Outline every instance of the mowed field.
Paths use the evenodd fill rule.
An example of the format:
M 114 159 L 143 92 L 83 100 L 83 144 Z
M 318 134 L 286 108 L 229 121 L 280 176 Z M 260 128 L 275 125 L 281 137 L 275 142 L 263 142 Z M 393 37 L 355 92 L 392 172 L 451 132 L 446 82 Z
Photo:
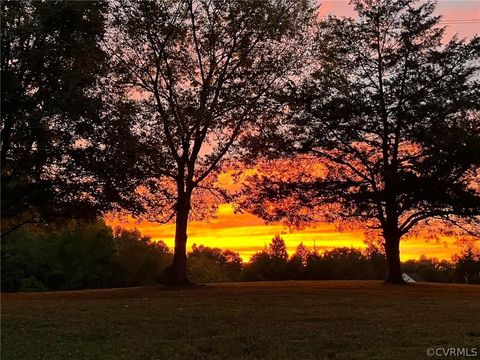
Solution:
M 275 282 L 217 284 L 178 290 L 169 290 L 155 287 L 26 294 L 2 294 L 2 336 L 1 359 L 248 359 L 425 359 L 427 348 L 467 347 L 480 349 L 480 286 L 423 284 L 396 286 L 374 281 L 291 281 Z

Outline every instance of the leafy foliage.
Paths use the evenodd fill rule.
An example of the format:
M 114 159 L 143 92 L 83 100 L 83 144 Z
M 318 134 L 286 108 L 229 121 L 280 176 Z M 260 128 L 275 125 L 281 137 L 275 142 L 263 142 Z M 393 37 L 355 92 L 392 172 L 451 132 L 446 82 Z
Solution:
M 184 1 L 149 2 L 121 1 L 112 10 L 111 35 L 106 45 L 114 63 L 116 84 L 128 94 L 135 94 L 139 112 L 132 122 L 126 124 L 127 129 L 135 134 L 141 147 L 148 151 L 131 154 L 138 157 L 138 162 L 151 165 L 144 172 L 136 174 L 142 185 L 138 195 L 142 197 L 145 205 L 140 214 L 158 222 L 176 221 L 175 255 L 170 275 L 173 283 L 187 283 L 186 260 L 187 223 L 192 216 L 203 218 L 209 215 L 219 200 L 225 199 L 225 194 L 213 185 L 215 177 L 223 163 L 241 152 L 241 139 L 252 132 L 259 131 L 258 120 L 274 112 L 276 108 L 273 93 L 282 86 L 289 77 L 298 73 L 295 64 L 302 54 L 295 45 L 303 35 L 302 29 L 309 25 L 312 14 L 308 1 L 213 1 L 190 0 Z
M 236 253 L 230 250 L 224 250 L 217 248 L 211 248 L 194 244 L 191 251 L 188 254 L 188 268 L 189 278 L 196 283 L 213 282 L 223 282 L 238 281 L 242 270 L 243 262 L 238 253 Z
M 461 283 L 472 284 L 480 284 L 480 249 L 477 248 L 471 245 L 467 245 L 465 249 L 457 256 L 453 259 L 455 264 L 454 277 L 455 282 Z
M 245 267 L 243 275 L 244 279 L 249 280 L 284 280 L 288 278 L 288 271 L 287 267 L 288 261 L 288 254 L 286 250 L 286 245 L 283 239 L 277 235 L 272 240 L 272 241 L 266 249 L 253 255 L 249 262 Z
M 100 117 L 101 102 L 97 90 L 99 80 L 106 72 L 106 56 L 100 45 L 105 31 L 105 4 L 100 1 L 49 1 L 45 2 L 29 1 L 4 1 L 1 6 L 2 42 L 1 79 L 2 103 L 1 150 L 2 234 L 5 235 L 26 223 L 48 222 L 60 216 L 77 217 L 94 216 L 99 207 L 93 200 L 96 195 L 83 171 L 82 157 L 77 154 L 88 141 L 88 136 Z
M 250 184 L 250 196 L 243 205 L 258 214 L 275 220 L 270 209 L 262 205 L 272 197 L 279 203 L 290 197 L 296 198 L 296 208 L 316 209 L 310 213 L 331 221 L 343 221 L 376 230 L 385 240 L 385 249 L 390 262 L 390 280 L 400 282 L 399 242 L 401 237 L 411 232 L 418 225 L 438 220 L 474 237 L 480 223 L 480 195 L 478 185 L 480 181 L 480 139 L 479 76 L 480 39 L 477 35 L 469 41 L 455 38 L 443 43 L 444 29 L 439 26 L 440 17 L 434 16 L 435 2 L 429 1 L 419 4 L 411 0 L 377 2 L 357 0 L 354 4 L 358 20 L 331 17 L 320 24 L 315 40 L 313 70 L 299 86 L 293 86 L 285 97 L 290 109 L 281 126 L 272 127 L 267 140 L 277 139 L 277 155 L 308 154 L 322 164 L 325 172 L 315 178 L 302 175 L 291 181 L 270 178 L 266 173 Z M 280 206 L 276 220 L 292 217 Z M 266 149 L 275 147 L 266 141 Z M 305 220 L 305 211 L 298 214 Z
M 30 227 L 26 227 L 11 235 L 10 239 L 2 247 L 2 291 L 70 290 L 75 289 L 116 287 L 155 284 L 171 257 L 165 244 L 161 242 L 152 242 L 135 231 L 121 231 L 114 235 L 111 229 L 101 221 L 86 223 L 71 221 L 67 227 L 43 231 Z

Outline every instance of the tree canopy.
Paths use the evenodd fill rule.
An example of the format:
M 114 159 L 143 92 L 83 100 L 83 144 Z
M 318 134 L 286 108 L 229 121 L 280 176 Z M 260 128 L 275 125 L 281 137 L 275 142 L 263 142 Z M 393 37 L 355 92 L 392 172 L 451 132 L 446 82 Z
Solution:
M 98 81 L 105 72 L 105 55 L 100 43 L 105 33 L 105 2 L 78 1 L 74 2 L 60 1 L 39 2 L 35 1 L 6 1 L 1 3 L 1 40 L 1 96 L 2 106 L 1 147 L 2 237 L 26 223 L 49 221 L 65 214 L 69 217 L 82 216 L 94 213 L 96 208 L 89 198 L 86 178 L 82 178 L 81 158 L 77 155 L 93 126 L 99 119 L 101 103 L 97 94 Z
M 287 79 L 297 73 L 298 63 L 303 55 L 297 46 L 303 35 L 302 29 L 308 26 L 313 12 L 307 1 L 192 1 L 143 2 L 121 1 L 112 11 L 112 29 L 107 47 L 114 62 L 116 83 L 137 100 L 138 114 L 127 127 L 136 134 L 141 147 L 149 150 L 142 153 L 139 161 L 150 166 L 137 177 L 143 181 L 138 194 L 143 197 L 146 205 L 144 213 L 150 208 L 163 208 L 161 213 L 156 212 L 158 223 L 175 220 L 176 226 L 174 263 L 172 269 L 172 283 L 186 283 L 186 254 L 187 226 L 189 217 L 204 210 L 208 198 L 224 195 L 212 186 L 214 175 L 225 160 L 239 153 L 241 139 L 251 133 L 259 130 L 258 120 L 271 114 L 276 108 L 272 94 L 284 84 Z
M 145 217 L 158 223 L 175 222 L 174 260 L 165 277 L 173 285 L 187 285 L 187 231 L 189 220 L 211 216 L 218 202 L 232 199 L 217 183 L 217 175 L 229 164 L 255 163 L 255 175 L 245 181 L 236 204 L 268 220 L 281 220 L 297 225 L 323 220 L 363 227 L 371 237 L 382 239 L 389 266 L 388 281 L 401 282 L 399 239 L 431 224 L 437 232 L 446 230 L 469 236 L 480 235 L 480 37 L 446 39 L 433 1 L 396 0 L 388 1 L 353 0 L 357 18 L 318 17 L 310 0 L 244 0 L 226 1 L 192 0 L 141 1 L 123 0 L 115 1 L 2 1 L 2 45 L 1 184 L 2 238 L 28 223 L 47 224 L 65 217 L 93 218 L 111 210 L 126 210 L 136 218 Z M 291 265 L 281 238 L 274 240 L 270 252 L 257 255 L 260 260 L 274 260 L 285 272 L 289 265 L 301 269 L 309 255 L 305 251 Z M 196 249 L 193 256 L 219 270 L 218 260 L 230 256 L 213 249 Z
M 455 37 L 447 41 L 444 37 L 445 29 L 439 26 L 440 16 L 434 16 L 435 2 L 431 1 L 419 4 L 411 0 L 378 2 L 354 0 L 357 19 L 330 17 L 320 24 L 314 43 L 314 69 L 299 86 L 293 86 L 285 95 L 290 109 L 281 126 L 273 126 L 269 139 L 277 139 L 278 155 L 307 154 L 313 162 L 321 164 L 322 170 L 319 176 L 305 175 L 284 179 L 273 178 L 266 174 L 259 176 L 252 182 L 244 206 L 269 219 L 286 218 L 285 211 L 262 207 L 264 200 L 292 198 L 297 207 L 315 209 L 309 213 L 328 220 L 354 222 L 370 229 L 383 238 L 390 267 L 389 281 L 401 282 L 399 251 L 399 240 L 418 226 L 436 220 L 458 227 L 468 234 L 474 234 L 480 222 L 480 131 L 479 74 L 480 39 L 477 35 L 469 41 Z

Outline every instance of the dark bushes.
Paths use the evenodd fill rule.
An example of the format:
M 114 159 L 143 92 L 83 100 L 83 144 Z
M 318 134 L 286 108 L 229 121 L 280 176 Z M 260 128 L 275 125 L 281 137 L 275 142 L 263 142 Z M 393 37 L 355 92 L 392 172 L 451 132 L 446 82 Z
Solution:
M 114 234 L 111 228 L 107 227 L 102 220 L 92 223 L 71 222 L 68 226 L 56 230 L 42 231 L 26 228 L 9 237 L 2 246 L 2 291 L 35 291 L 117 287 L 152 284 L 169 262 L 170 254 L 167 246 L 162 242 L 151 242 L 149 238 L 141 236 L 138 231 L 118 231 Z
M 91 223 L 70 222 L 65 228 L 44 230 L 24 228 L 2 244 L 2 264 L 1 281 L 2 291 L 38 291 L 83 289 L 151 285 L 162 281 L 163 271 L 171 261 L 172 255 L 163 241 L 154 242 L 137 231 L 113 230 L 102 221 Z M 238 253 L 229 250 L 193 245 L 188 255 L 188 266 L 189 278 L 195 283 L 240 281 L 364 279 L 384 279 L 386 272 L 386 263 L 384 255 L 376 249 L 367 251 L 351 248 L 337 248 L 320 253 L 300 244 L 293 255 L 289 258 L 284 240 L 277 235 L 264 250 L 254 255 L 248 263 L 244 264 Z M 425 280 L 432 282 L 452 282 L 474 284 L 480 284 L 480 253 L 470 247 L 455 257 L 452 262 L 424 258 L 402 262 L 402 271 L 417 274 Z

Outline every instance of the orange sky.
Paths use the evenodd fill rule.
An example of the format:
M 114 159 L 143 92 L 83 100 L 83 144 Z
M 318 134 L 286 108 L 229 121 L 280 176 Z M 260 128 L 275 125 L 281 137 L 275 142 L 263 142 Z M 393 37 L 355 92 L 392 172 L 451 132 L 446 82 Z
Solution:
M 280 224 L 265 225 L 262 220 L 252 214 L 234 214 L 231 206 L 225 203 L 219 207 L 216 218 L 212 219 L 207 223 L 194 221 L 189 224 L 189 231 L 188 247 L 195 243 L 207 246 L 227 248 L 239 252 L 244 260 L 248 260 L 252 254 L 262 249 L 277 234 L 281 234 L 285 240 L 290 253 L 294 251 L 297 245 L 301 242 L 312 249 L 315 247 L 320 250 L 343 246 L 364 247 L 362 232 L 338 232 L 333 225 L 325 224 L 319 224 L 315 227 L 305 229 L 301 231 L 291 232 Z M 461 37 L 470 37 L 476 33 L 480 33 L 480 23 L 468 19 L 480 19 L 480 1 L 474 0 L 466 1 L 456 0 L 444 1 L 440 0 L 436 12 L 444 16 L 443 21 L 447 29 L 447 37 L 453 36 L 456 32 Z M 448 259 L 460 250 L 453 238 L 444 237 L 436 241 L 428 241 L 422 238 L 410 238 L 401 242 L 401 259 L 418 258 L 422 255 L 444 259 Z M 164 240 L 169 247 L 173 247 L 174 228 L 173 224 L 162 225 L 146 222 L 137 223 L 132 220 L 122 226 L 129 228 L 138 228 L 143 234 L 151 237 L 155 240 Z M 347 1 L 333 0 L 325 0 L 320 11 L 322 15 L 331 14 L 342 16 L 353 16 L 352 8 Z M 118 225 L 118 222 L 110 222 L 111 225 Z
M 294 252 L 297 245 L 302 242 L 311 249 L 321 250 L 344 246 L 349 247 L 364 247 L 362 232 L 338 232 L 332 224 L 318 224 L 314 227 L 292 232 L 279 223 L 267 225 L 259 218 L 251 214 L 234 214 L 231 205 L 224 204 L 219 207 L 216 217 L 207 222 L 193 221 L 189 224 L 188 248 L 195 243 L 213 247 L 228 248 L 239 253 L 246 262 L 254 253 L 261 250 L 276 234 L 280 234 L 285 240 L 289 253 Z M 426 241 L 425 239 L 411 238 L 404 240 L 401 245 L 401 254 L 402 260 L 418 258 L 422 255 L 444 259 L 450 259 L 452 255 L 458 252 L 460 248 L 456 245 L 454 239 L 445 237 L 438 241 Z M 169 247 L 173 249 L 174 224 L 160 225 L 144 221 L 138 223 L 132 220 L 121 225 L 128 229 L 138 228 L 142 234 L 150 236 L 154 240 L 163 240 Z M 109 221 L 109 224 L 115 226 L 119 225 L 119 221 Z

